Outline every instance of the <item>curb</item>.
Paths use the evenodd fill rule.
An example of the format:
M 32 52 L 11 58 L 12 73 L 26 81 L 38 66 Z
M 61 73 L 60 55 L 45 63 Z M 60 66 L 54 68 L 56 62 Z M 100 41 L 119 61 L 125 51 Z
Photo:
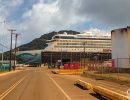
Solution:
M 21 70 L 14 70 L 16 71 L 12 71 L 3 73 L 0 74 L 0 77 L 3 76 L 15 73 L 23 71 Z

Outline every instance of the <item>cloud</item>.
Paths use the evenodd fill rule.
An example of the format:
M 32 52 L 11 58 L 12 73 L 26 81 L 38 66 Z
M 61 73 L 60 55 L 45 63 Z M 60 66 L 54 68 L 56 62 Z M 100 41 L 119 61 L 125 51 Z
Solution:
M 81 15 L 85 16 L 89 16 L 91 19 L 91 20 L 105 24 L 111 27 L 117 27 L 122 26 L 120 27 L 130 25 L 130 15 L 129 11 L 130 7 L 130 1 L 128 0 L 96 0 L 98 1 L 90 0 L 81 0 L 81 7 L 82 8 L 78 9 L 78 13 Z
M 13 10 L 15 10 L 16 7 L 20 6 L 23 2 L 23 0 L 0 0 L 0 43 L 1 43 L 7 47 L 9 48 L 5 48 L 5 46 L 3 49 L 7 51 L 8 49 L 9 51 L 10 39 L 10 33 L 8 31 L 9 28 L 13 28 L 11 27 L 12 25 L 8 19 L 10 16 Z M 1 45 L 0 47 L 0 51 L 2 51 L 2 47 Z
M 6 18 L 10 15 L 10 14 L 15 8 L 16 7 L 22 4 L 23 2 L 23 0 L 0 0 L 0 16 L 2 16 Z
M 82 33 L 88 33 L 92 35 L 93 33 L 93 35 L 104 36 L 102 35 L 107 36 L 105 35 L 110 36 L 111 36 L 111 34 L 104 30 L 103 30 L 96 28 L 91 28 L 86 30 Z
M 17 7 L 22 6 L 20 7 L 19 11 L 23 10 L 21 15 L 23 16 L 19 17 L 20 22 L 18 22 L 14 19 L 10 21 L 13 23 L 8 23 L 9 25 L 7 26 L 12 26 L 12 25 L 16 28 L 18 32 L 22 33 L 20 41 L 21 43 L 25 43 L 30 41 L 35 38 L 45 33 L 53 31 L 58 31 L 64 29 L 74 29 L 75 25 L 78 31 L 79 28 L 83 29 L 79 31 L 87 30 L 82 28 L 80 28 L 84 25 L 89 26 L 89 22 L 92 22 L 91 27 L 92 31 L 96 29 L 97 28 L 92 25 L 98 26 L 98 25 L 104 28 L 104 26 L 108 27 L 109 28 L 109 32 L 114 28 L 123 27 L 127 27 L 125 26 L 130 25 L 130 19 L 129 21 L 130 15 L 129 11 L 130 7 L 130 1 L 128 0 L 78 0 L 28 0 L 28 4 L 26 4 L 27 9 L 24 9 L 25 5 L 21 5 L 27 0 L 0 0 L 0 16 L 1 16 L 5 19 L 9 19 L 14 9 L 17 9 Z M 101 32 L 106 30 L 99 31 L 98 29 L 97 29 L 96 31 L 97 31 Z M 8 4 L 12 3 L 11 4 L 11 5 Z
M 92 0 L 53 0 L 49 0 L 51 3 L 46 2 L 47 0 L 40 0 L 40 1 L 33 5 L 31 10 L 26 11 L 23 15 L 23 17 L 25 20 L 22 24 L 21 26 L 25 26 L 22 28 L 25 29 L 28 34 L 32 34 L 32 38 L 40 35 L 44 33 L 56 30 L 59 30 L 71 28 L 74 25 L 81 25 L 84 23 L 88 23 L 86 22 L 91 21 L 96 24 L 96 23 L 100 23 L 101 26 L 105 25 L 110 29 L 114 28 L 115 27 L 125 27 L 130 24 L 130 19 L 129 21 L 130 16 L 129 12 L 130 2 L 129 0 L 106 0 L 108 1 L 100 0 L 96 1 Z
M 28 38 L 28 35 L 30 33 L 32 38 L 37 37 L 42 34 L 46 33 L 47 32 L 55 31 L 65 29 L 67 29 L 71 27 L 71 25 L 82 23 L 85 21 L 86 21 L 86 16 L 81 16 L 77 14 L 76 9 L 78 9 L 78 5 L 76 8 L 77 3 L 76 5 L 77 2 L 74 2 L 77 0 L 72 0 L 74 1 L 70 3 L 70 0 L 57 0 L 54 2 L 48 3 L 40 2 L 33 5 L 31 9 L 23 14 L 23 19 L 25 19 L 25 20 L 21 25 L 24 31 L 25 29 L 28 34 L 27 34 L 23 34 L 25 35 L 25 38 Z M 24 39 L 26 40 L 28 39 Z
M 9 35 L 8 29 L 11 28 L 12 25 L 9 20 L 7 20 L 10 16 L 12 12 L 16 7 L 21 5 L 23 2 L 23 0 L 0 0 L 0 38 L 1 36 L 0 41 L 1 39 L 0 43 L 2 43 L 9 46 L 10 41 L 6 41 L 10 39 L 9 38 L 10 34 Z

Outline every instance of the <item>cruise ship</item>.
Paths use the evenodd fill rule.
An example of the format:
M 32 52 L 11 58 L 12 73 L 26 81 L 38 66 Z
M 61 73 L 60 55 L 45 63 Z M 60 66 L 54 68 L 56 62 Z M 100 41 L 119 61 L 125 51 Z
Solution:
M 94 34 L 91 32 L 86 32 L 79 34 L 72 35 L 65 32 L 62 34 L 58 34 L 53 36 L 51 40 L 48 40 L 48 45 L 45 49 L 41 50 L 25 51 L 18 52 L 17 58 L 18 57 L 19 57 L 18 61 L 19 60 L 26 63 L 36 62 L 36 64 L 40 62 L 41 63 L 47 64 L 51 66 L 53 64 L 59 63 L 62 65 L 66 64 L 67 63 L 80 63 L 80 66 L 89 66 L 91 62 L 92 63 L 95 63 L 96 61 L 100 62 L 107 61 L 111 58 L 111 36 L 104 34 L 106 35 L 100 34 Z
M 54 36 L 53 36 L 51 40 L 48 40 L 48 45 L 44 50 L 44 52 L 86 52 L 97 53 L 95 52 L 101 53 L 105 52 L 110 53 L 111 51 L 111 39 L 110 35 L 93 34 L 90 32 L 86 32 L 79 34 L 73 35 L 67 34 L 65 31 L 64 34 L 58 34 Z

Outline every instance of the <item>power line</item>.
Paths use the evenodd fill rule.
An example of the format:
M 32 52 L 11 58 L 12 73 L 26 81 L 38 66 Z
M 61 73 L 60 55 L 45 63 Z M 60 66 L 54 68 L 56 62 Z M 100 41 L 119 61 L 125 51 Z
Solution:
M 5 48 L 10 49 L 8 47 L 1 43 L 0 42 L 0 46 L 1 46 Z

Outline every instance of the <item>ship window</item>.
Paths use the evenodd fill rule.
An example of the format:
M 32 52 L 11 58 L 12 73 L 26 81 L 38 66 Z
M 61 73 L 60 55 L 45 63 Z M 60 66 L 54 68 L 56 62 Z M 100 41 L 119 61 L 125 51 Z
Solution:
M 55 36 L 54 39 L 59 39 L 60 37 L 59 36 Z

